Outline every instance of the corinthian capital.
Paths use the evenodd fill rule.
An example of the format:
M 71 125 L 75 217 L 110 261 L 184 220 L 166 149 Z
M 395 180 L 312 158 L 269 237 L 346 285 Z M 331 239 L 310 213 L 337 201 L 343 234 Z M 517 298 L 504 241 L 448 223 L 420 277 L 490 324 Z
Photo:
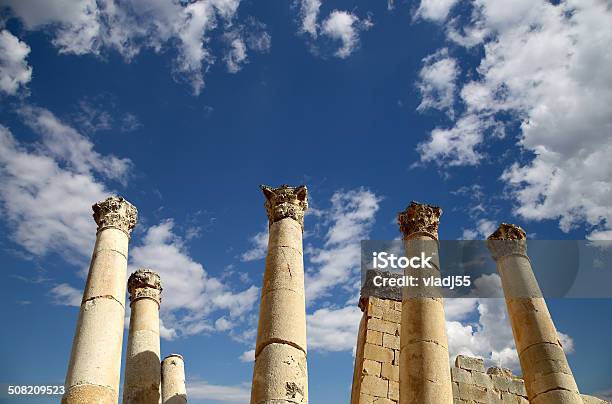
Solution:
M 510 255 L 519 255 L 526 256 L 526 233 L 522 228 L 514 224 L 502 223 L 495 232 L 488 237 L 487 246 L 495 260 Z
M 98 231 L 108 227 L 112 227 L 117 228 L 123 231 L 129 236 L 137 221 L 138 213 L 136 208 L 130 203 L 122 197 L 118 196 L 111 196 L 105 200 L 97 203 L 92 206 L 93 212 L 93 217 L 98 226 Z
M 149 298 L 156 301 L 159 305 L 161 302 L 161 294 L 162 288 L 160 276 L 155 272 L 149 269 L 141 268 L 131 274 L 128 280 L 128 291 L 130 295 L 130 302 L 133 302 L 141 298 Z
M 438 230 L 440 217 L 442 213 L 441 207 L 425 204 L 421 204 L 413 200 L 406 209 L 398 214 L 398 223 L 401 231 L 405 238 L 417 233 L 428 235 L 437 240 L 438 238 Z
M 285 184 L 277 188 L 273 188 L 265 185 L 261 185 L 262 192 L 266 198 L 265 207 L 270 225 L 275 222 L 287 218 L 291 218 L 299 222 L 303 230 L 304 220 L 304 214 L 308 207 L 307 196 L 307 190 L 306 186 L 291 187 Z

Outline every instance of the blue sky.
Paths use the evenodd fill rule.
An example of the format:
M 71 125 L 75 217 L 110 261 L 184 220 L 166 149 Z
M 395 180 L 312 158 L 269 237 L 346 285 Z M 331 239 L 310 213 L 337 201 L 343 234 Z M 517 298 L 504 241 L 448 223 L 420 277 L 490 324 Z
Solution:
M 82 290 L 95 234 L 90 205 L 112 193 L 122 194 L 138 208 L 140 217 L 130 244 L 130 271 L 144 265 L 160 271 L 164 285 L 162 355 L 177 352 L 185 356 L 191 403 L 243 403 L 248 401 L 259 290 L 263 273 L 267 223 L 259 184 L 307 184 L 311 207 L 305 221 L 305 253 L 311 403 L 348 403 L 358 320 L 359 240 L 398 238 L 395 215 L 413 200 L 441 205 L 444 211 L 440 228 L 441 239 L 484 238 L 503 220 L 522 225 L 533 239 L 610 239 L 612 235 L 612 112 L 612 11 L 606 1 L 515 1 L 511 10 L 495 1 L 410 1 L 368 2 L 302 0 L 286 4 L 236 0 L 162 1 L 64 0 L 40 1 L 0 0 L 0 260 L 3 276 L 0 288 L 4 324 L 1 347 L 5 366 L 0 371 L 0 384 L 63 383 Z M 611 396 L 612 349 L 608 343 L 610 300 L 549 300 L 549 309 L 562 336 L 581 391 Z M 519 369 L 503 301 L 466 299 L 447 302 L 448 331 L 452 354 L 474 354 Z

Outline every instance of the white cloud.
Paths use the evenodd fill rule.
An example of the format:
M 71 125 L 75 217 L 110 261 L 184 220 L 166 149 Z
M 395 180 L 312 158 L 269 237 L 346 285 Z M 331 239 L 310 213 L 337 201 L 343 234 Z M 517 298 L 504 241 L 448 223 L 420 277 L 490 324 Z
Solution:
M 241 256 L 241 260 L 245 262 L 257 260 L 261 259 L 265 257 L 267 253 L 268 239 L 268 226 L 266 223 L 266 230 L 257 233 L 253 236 L 250 239 L 251 248 L 245 252 Z
M 29 83 L 32 77 L 32 69 L 28 64 L 26 59 L 29 54 L 31 49 L 25 42 L 21 41 L 6 29 L 0 31 L 0 91 L 10 95 L 15 95 L 19 89 Z
M 225 317 L 219 317 L 215 322 L 215 329 L 219 331 L 227 331 L 233 328 L 234 324 L 229 320 Z
M 475 149 L 483 141 L 483 123 L 476 115 L 467 115 L 460 118 L 453 128 L 447 129 L 436 128 L 432 131 L 428 140 L 418 144 L 417 149 L 420 155 L 421 162 L 434 162 L 440 166 L 445 165 L 451 166 L 472 165 L 477 164 L 483 157 L 481 153 Z
M 226 54 L 224 58 L 227 68 L 230 73 L 236 73 L 241 70 L 242 64 L 247 62 L 247 48 L 245 43 L 241 37 L 232 35 L 228 38 L 229 46 L 229 50 Z
M 96 176 L 125 177 L 129 168 L 129 161 L 109 155 L 102 155 L 94 151 L 92 143 L 56 118 L 49 111 L 37 108 L 28 108 L 23 115 L 29 125 L 42 135 L 42 142 L 28 144 L 17 141 L 6 127 L 0 125 L 0 202 L 3 216 L 10 226 L 13 239 L 31 254 L 42 256 L 50 252 L 60 253 L 68 261 L 83 264 L 89 258 L 95 235 L 96 224 L 91 217 L 91 204 L 104 199 L 111 193 L 104 184 L 97 180 Z
M 335 53 L 335 56 L 342 58 L 348 57 L 357 47 L 359 43 L 359 35 L 361 31 L 369 29 L 373 24 L 369 19 L 361 20 L 355 15 L 349 12 L 334 10 L 330 14 L 322 24 L 321 33 L 333 39 L 341 41 L 342 45 Z
M 300 9 L 301 26 L 300 29 L 301 32 L 310 34 L 312 37 L 316 38 L 318 34 L 318 24 L 317 22 L 321 5 L 321 0 L 301 0 Z
M 493 233 L 496 229 L 496 225 L 493 221 L 485 219 L 478 219 L 476 223 L 476 227 L 473 229 L 463 229 L 462 238 L 464 240 L 469 240 L 484 239 Z
M 240 355 L 239 360 L 242 362 L 253 362 L 255 359 L 255 350 L 249 350 L 244 352 Z
M 352 350 L 355 346 L 357 338 L 359 323 L 362 316 L 362 311 L 354 304 L 339 309 L 329 308 L 322 308 L 307 316 L 307 325 L 308 345 L 309 349 L 329 351 L 339 351 Z
M 352 54 L 359 46 L 359 36 L 361 32 L 369 29 L 374 25 L 369 17 L 361 19 L 352 12 L 340 10 L 334 10 L 320 23 L 318 22 L 320 13 L 321 0 L 300 0 L 300 5 L 299 16 L 301 23 L 299 31 L 302 34 L 308 34 L 311 40 L 315 40 L 321 35 L 325 36 L 334 41 L 338 41 L 342 44 L 334 53 L 335 57 L 346 58 Z M 311 49 L 315 54 L 319 53 L 318 47 L 312 45 Z
M 196 95 L 200 93 L 204 86 L 204 72 L 216 61 L 208 46 L 214 28 L 220 28 L 221 34 L 227 29 L 231 29 L 232 21 L 236 17 L 240 0 L 199 0 L 191 2 L 184 2 L 161 0 L 133 0 L 121 2 L 114 0 L 50 0 L 40 3 L 16 0 L 8 0 L 4 2 L 11 10 L 13 15 L 22 20 L 27 30 L 45 30 L 51 34 L 53 43 L 60 53 L 102 55 L 111 50 L 119 53 L 128 61 L 132 59 L 144 48 L 150 48 L 157 52 L 165 52 L 168 48 L 176 46 L 178 53 L 174 61 L 173 72 L 177 79 L 188 81 Z
M 235 291 L 220 279 L 209 275 L 201 264 L 192 259 L 184 244 L 184 240 L 174 232 L 174 221 L 166 220 L 159 224 L 148 228 L 141 244 L 132 247 L 130 253 L 131 261 L 130 270 L 135 270 L 138 266 L 151 268 L 160 274 L 164 291 L 160 314 L 167 328 L 173 330 L 179 335 L 191 335 L 215 330 L 227 331 L 233 328 L 254 306 L 259 296 L 258 288 L 253 286 L 241 291 Z M 221 311 L 225 314 L 215 320 L 210 317 Z
M 25 124 L 42 136 L 42 145 L 45 153 L 61 162 L 66 164 L 74 172 L 91 175 L 94 171 L 110 179 L 116 179 L 125 183 L 131 164 L 129 159 L 121 159 L 114 156 L 103 156 L 93 150 L 93 145 L 90 140 L 83 136 L 74 129 L 61 121 L 49 111 L 43 108 L 25 106 L 19 111 Z
M 365 188 L 361 188 L 348 191 L 337 191 L 331 198 L 332 207 L 329 211 L 324 213 L 326 219 L 330 224 L 325 239 L 323 248 L 308 248 L 307 253 L 312 269 L 306 273 L 306 294 L 307 302 L 311 302 L 328 294 L 329 290 L 339 285 L 353 289 L 359 282 L 360 256 L 360 240 L 367 239 L 374 221 L 374 217 L 379 208 L 381 198 Z
M 526 219 L 538 220 L 551 219 L 558 220 L 561 230 L 567 231 L 583 223 L 590 227 L 594 238 L 604 234 L 612 228 L 612 161 L 608 158 L 612 153 L 612 118 L 608 106 L 612 104 L 612 70 L 604 67 L 612 65 L 612 10 L 606 2 L 595 0 L 565 0 L 556 4 L 546 1 L 517 1 L 509 8 L 490 0 L 475 1 L 471 21 L 462 27 L 457 19 L 448 24 L 449 38 L 469 46 L 481 43 L 483 55 L 473 80 L 460 89 L 461 99 L 466 111 L 452 128 L 447 129 L 435 128 L 430 140 L 421 145 L 421 150 L 433 152 L 440 164 L 463 165 L 477 165 L 482 159 L 481 149 L 485 141 L 494 140 L 502 134 L 505 126 L 521 124 L 517 147 L 532 158 L 516 161 L 505 170 L 501 179 L 507 183 L 517 204 L 516 213 Z M 471 38 L 458 38 L 460 31 Z M 566 195 L 580 195 L 570 199 Z M 492 136 L 485 136 L 492 129 Z
M 478 319 L 476 323 L 464 322 L 447 320 L 447 330 L 449 345 L 450 357 L 454 358 L 460 354 L 485 358 L 489 363 L 518 370 L 519 366 L 518 357 L 514 345 L 514 341 L 508 318 L 504 299 L 479 299 L 476 308 Z
M 66 283 L 62 283 L 55 286 L 50 290 L 53 300 L 55 304 L 71 306 L 80 307 L 82 299 L 82 291 L 73 287 Z
M 423 59 L 424 64 L 419 73 L 419 80 L 417 84 L 421 94 L 422 98 L 421 102 L 417 108 L 418 111 L 423 111 L 430 108 L 438 109 L 447 113 L 451 118 L 455 117 L 453 108 L 457 77 L 459 73 L 459 68 L 454 58 L 448 56 L 448 50 L 444 48 Z
M 438 22 L 443 22 L 447 17 L 451 9 L 457 2 L 457 0 L 421 0 L 420 5 L 416 13 L 416 17 L 420 17 L 421 18 Z
M 186 382 L 187 394 L 190 399 L 202 399 L 218 401 L 226 403 L 232 403 L 243 404 L 249 402 L 250 398 L 250 383 L 245 383 L 238 385 L 231 386 L 211 384 L 205 381 L 199 380 L 192 380 L 188 379 Z

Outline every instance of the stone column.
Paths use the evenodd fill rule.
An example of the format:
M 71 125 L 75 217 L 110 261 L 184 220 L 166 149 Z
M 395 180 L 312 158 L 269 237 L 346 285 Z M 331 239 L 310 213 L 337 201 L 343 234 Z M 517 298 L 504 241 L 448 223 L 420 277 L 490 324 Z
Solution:
M 65 384 L 66 391 L 62 399 L 62 403 L 71 404 L 117 404 L 120 376 L 122 343 L 124 326 L 128 244 L 131 232 L 137 221 L 137 209 L 121 197 L 114 196 L 93 205 L 93 216 L 98 226 L 96 240 L 90 266 L 88 277 L 84 291 Z
M 148 269 L 139 269 L 130 276 L 127 285 L 130 296 L 130 304 L 131 310 L 124 379 L 123 404 L 147 404 L 160 403 L 160 334 L 159 311 L 161 300 L 161 281 L 158 274 Z
M 453 404 L 453 399 L 449 360 L 448 343 L 445 326 L 445 317 L 443 299 L 430 290 L 421 295 L 413 295 L 412 287 L 403 288 L 400 348 L 400 404 Z M 439 207 L 412 202 L 404 212 L 398 214 L 398 223 L 402 232 L 407 257 L 419 255 L 423 250 L 427 256 L 434 257 L 431 262 L 434 268 L 426 274 L 440 277 L 438 253 L 438 231 L 439 219 L 442 211 Z M 416 275 L 407 270 L 404 275 Z M 416 272 L 417 276 L 424 276 L 424 272 Z M 417 292 L 424 292 L 420 288 Z
M 266 199 L 265 206 L 269 220 L 269 232 L 268 251 L 261 296 L 258 331 L 255 353 L 255 361 L 250 404 L 308 403 L 307 387 L 306 340 L 306 325 L 302 241 L 304 214 L 307 208 L 307 190 L 305 186 L 293 187 L 283 184 L 280 188 L 261 187 Z
M 172 354 L 163 359 L 161 366 L 162 368 L 162 375 L 161 379 L 162 383 L 162 404 L 187 404 L 187 397 L 185 383 L 184 361 L 182 356 L 177 354 Z
M 530 261 L 527 255 L 525 231 L 516 225 L 502 223 L 496 231 L 488 237 L 488 247 L 496 263 L 501 280 L 516 347 L 519 357 L 529 401 L 533 404 L 551 404 L 555 403 L 574 404 L 583 403 L 553 322 L 532 269 Z

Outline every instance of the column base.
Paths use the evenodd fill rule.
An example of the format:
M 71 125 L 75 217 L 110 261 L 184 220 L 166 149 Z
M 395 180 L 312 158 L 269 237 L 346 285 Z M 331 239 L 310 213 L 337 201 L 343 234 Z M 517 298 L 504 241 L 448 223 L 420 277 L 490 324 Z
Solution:
M 62 399 L 61 404 L 116 404 L 118 401 L 118 393 L 109 387 L 86 384 L 69 387 Z

